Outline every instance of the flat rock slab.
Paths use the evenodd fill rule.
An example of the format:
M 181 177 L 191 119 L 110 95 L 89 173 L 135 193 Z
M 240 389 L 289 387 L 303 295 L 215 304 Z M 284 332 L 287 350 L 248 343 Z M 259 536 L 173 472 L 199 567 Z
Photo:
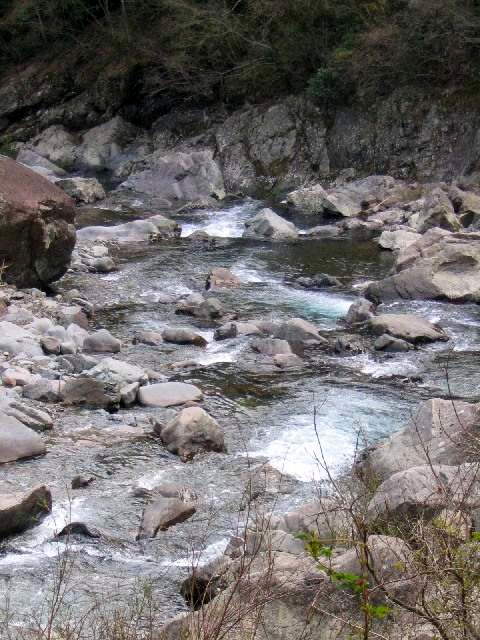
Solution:
M 161 497 L 153 503 L 147 506 L 144 511 L 140 528 L 137 539 L 149 538 L 153 538 L 157 535 L 158 531 L 164 531 L 171 527 L 188 519 L 196 512 L 195 506 L 191 503 L 184 502 L 177 498 L 171 498 Z
M 0 411 L 0 463 L 4 463 L 45 454 L 46 450 L 45 444 L 39 435 L 31 429 L 22 424 L 19 420 Z
M 388 334 L 415 344 L 432 342 L 437 341 L 446 341 L 450 338 L 441 328 L 420 317 L 410 314 L 383 314 L 378 316 L 372 317 L 369 321 L 369 325 L 374 334 L 381 335 Z
M 0 494 L 0 539 L 12 534 L 21 532 L 37 524 L 42 517 L 51 511 L 52 503 L 50 490 L 44 486 L 39 486 L 30 491 L 24 493 L 4 494 Z
M 203 394 L 199 388 L 190 384 L 178 382 L 167 382 L 141 387 L 138 394 L 138 399 L 141 405 L 152 407 L 167 407 L 181 405 L 189 402 L 202 400 Z

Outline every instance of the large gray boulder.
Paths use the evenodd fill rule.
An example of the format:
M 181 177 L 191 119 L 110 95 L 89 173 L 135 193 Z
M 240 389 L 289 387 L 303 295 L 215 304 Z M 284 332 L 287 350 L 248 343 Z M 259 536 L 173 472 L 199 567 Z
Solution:
M 435 398 L 424 402 L 412 416 L 405 428 L 392 436 L 367 454 L 364 460 L 356 466 L 361 475 L 382 481 L 398 471 L 430 463 L 435 464 L 457 465 L 469 460 L 472 453 L 472 445 L 480 435 L 480 405 L 453 400 L 446 400 Z
M 376 302 L 393 300 L 398 298 L 411 299 L 444 299 L 456 302 L 480 302 L 480 233 L 453 233 L 440 229 L 430 229 L 418 241 L 401 251 L 398 256 L 394 275 L 369 285 L 365 294 L 367 298 Z
M 24 354 L 29 357 L 34 357 L 43 355 L 43 351 L 39 342 L 38 336 L 25 329 L 7 321 L 0 321 L 0 352 L 6 352 L 11 355 L 15 355 Z
M 167 407 L 181 405 L 190 402 L 200 401 L 203 397 L 202 391 L 197 387 L 193 385 L 180 382 L 165 382 L 141 387 L 138 394 L 138 399 L 141 405 L 152 407 Z
M 39 486 L 24 493 L 0 494 L 0 538 L 4 538 L 10 535 L 21 532 L 38 524 L 43 516 L 50 512 L 52 507 L 52 500 L 50 490 L 44 486 Z
M 331 542 L 337 539 L 344 539 L 348 534 L 350 520 L 346 508 L 333 499 L 327 498 L 321 498 L 302 505 L 291 511 L 278 516 L 272 516 L 268 525 L 273 529 L 278 529 L 296 535 L 299 533 L 312 533 L 318 536 L 322 540 Z
M 452 187 L 449 192 L 449 197 L 453 204 L 456 212 L 463 227 L 477 229 L 479 228 L 480 216 L 480 196 L 473 192 L 464 190 L 457 187 Z
M 39 155 L 49 160 L 56 165 L 68 171 L 74 167 L 77 153 L 78 139 L 65 128 L 61 125 L 52 125 L 39 134 L 32 142 L 34 151 Z
M 0 463 L 6 463 L 21 459 L 35 457 L 46 453 L 46 448 L 44 443 L 40 436 L 34 431 L 23 424 L 17 418 L 0 410 Z
M 480 484 L 476 465 L 465 464 L 458 466 L 428 464 L 410 468 L 393 474 L 378 487 L 368 506 L 367 517 L 372 522 L 387 524 L 399 524 L 408 525 L 408 520 L 423 517 L 429 519 L 435 517 L 445 509 L 452 511 L 468 511 L 480 508 Z
M 375 315 L 375 305 L 365 298 L 361 298 L 352 303 L 345 318 L 345 322 L 347 326 L 352 326 L 365 323 L 367 321 Z
M 142 164 L 148 167 L 140 171 L 132 173 L 125 182 L 120 185 L 119 190 L 131 190 L 161 198 L 166 206 L 175 206 L 183 203 L 208 202 L 212 203 L 225 197 L 225 192 L 222 173 L 211 149 L 165 152 L 161 150 L 155 152 L 143 160 Z
M 79 243 L 110 242 L 126 243 L 131 242 L 140 242 L 160 238 L 178 238 L 181 232 L 181 227 L 174 221 L 169 219 L 159 214 L 146 219 L 137 220 L 123 224 L 108 227 L 100 226 L 85 227 L 77 232 Z
M 379 335 L 387 334 L 405 340 L 414 344 L 418 344 L 439 341 L 448 341 L 449 337 L 441 328 L 418 316 L 411 314 L 381 314 L 381 315 L 371 317 L 367 324 L 374 334 Z
M 121 349 L 121 342 L 112 336 L 108 330 L 104 329 L 100 329 L 86 337 L 83 343 L 83 350 L 87 353 L 118 353 Z
M 104 189 L 100 182 L 95 178 L 89 178 L 73 177 L 71 178 L 64 178 L 57 180 L 56 184 L 77 202 L 80 203 L 89 204 L 107 197 Z
M 208 343 L 205 338 L 189 328 L 171 327 L 163 330 L 162 335 L 163 341 L 182 345 L 190 344 L 201 347 L 205 347 Z
M 225 451 L 224 435 L 219 423 L 200 407 L 189 407 L 184 409 L 171 421 L 165 426 L 157 424 L 155 429 L 170 452 L 178 454 L 184 460 L 192 459 L 197 453 L 204 451 L 212 451 L 221 452 Z
M 414 243 L 420 238 L 420 234 L 413 230 L 399 229 L 398 230 L 388 231 L 383 231 L 377 241 L 377 242 L 381 248 L 396 251 L 403 249 Z
M 328 345 L 328 340 L 319 334 L 319 330 L 315 325 L 301 318 L 294 318 L 282 323 L 276 330 L 275 337 L 286 341 L 292 345 L 300 345 L 304 347 L 323 345 Z
M 435 188 L 426 196 L 423 211 L 412 215 L 409 219 L 409 224 L 416 231 L 420 233 L 424 233 L 431 228 L 436 227 L 451 231 L 461 231 L 462 225 L 455 213 L 453 205 L 445 192 L 440 188 Z
M 245 223 L 246 228 L 243 235 L 244 237 L 251 238 L 274 241 L 290 241 L 298 239 L 298 231 L 293 223 L 286 220 L 270 209 L 264 208 L 250 220 Z
M 89 130 L 83 134 L 81 144 L 76 150 L 76 162 L 78 166 L 87 168 L 94 171 L 102 171 L 106 169 L 117 173 L 123 164 L 133 160 L 135 156 L 129 148 L 139 131 L 136 127 L 119 116 L 116 117 Z
M 2 273 L 2 279 L 19 287 L 32 287 L 43 288 L 63 276 L 69 265 L 75 242 L 74 213 L 73 202 L 67 194 L 39 174 L 5 156 L 0 156 L 0 249 Z
M 183 501 L 177 498 L 160 497 L 145 508 L 142 516 L 142 520 L 137 539 L 154 538 L 159 531 L 165 531 L 169 528 L 190 518 L 196 511 L 195 505 L 191 503 Z

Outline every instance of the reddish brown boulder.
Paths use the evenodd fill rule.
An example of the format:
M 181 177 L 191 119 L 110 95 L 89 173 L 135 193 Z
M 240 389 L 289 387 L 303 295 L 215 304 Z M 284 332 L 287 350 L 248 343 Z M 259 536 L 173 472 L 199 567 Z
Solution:
M 0 266 L 4 280 L 20 287 L 45 287 L 51 282 L 58 279 L 66 272 L 75 243 L 74 212 L 74 204 L 70 197 L 39 174 L 5 156 L 0 156 Z

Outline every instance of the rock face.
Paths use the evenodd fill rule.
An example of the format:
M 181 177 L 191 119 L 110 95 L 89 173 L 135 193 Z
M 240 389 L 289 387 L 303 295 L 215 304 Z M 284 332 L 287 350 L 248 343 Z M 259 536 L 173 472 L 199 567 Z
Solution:
M 29 458 L 45 454 L 46 450 L 45 444 L 39 435 L 23 424 L 15 417 L 8 415 L 2 411 L 0 414 L 0 463 L 10 462 L 25 458 Z
M 159 531 L 163 531 L 190 518 L 196 511 L 195 505 L 187 502 L 184 502 L 177 498 L 170 498 L 162 497 L 151 504 L 147 506 L 143 513 L 142 520 L 137 539 L 150 538 L 154 538 Z
M 393 435 L 385 442 L 369 453 L 364 461 L 359 464 L 359 470 L 362 475 L 368 474 L 383 481 L 396 472 L 406 470 L 411 467 L 427 464 L 430 460 L 431 464 L 461 464 L 469 459 L 469 448 L 472 443 L 472 438 L 477 438 L 480 431 L 480 405 L 451 400 L 431 399 L 422 404 L 403 430 Z
M 244 237 L 275 241 L 290 241 L 298 239 L 298 232 L 295 225 L 278 215 L 270 209 L 263 209 L 252 218 L 252 219 L 245 223 L 246 228 L 243 235 Z
M 179 405 L 194 401 L 200 401 L 203 397 L 201 390 L 194 385 L 178 382 L 166 382 L 145 386 L 140 389 L 138 395 L 139 402 L 144 406 L 155 407 L 167 407 Z
M 290 189 L 303 182 L 306 176 L 310 175 L 312 165 L 317 169 L 317 174 L 324 175 L 329 174 L 329 163 L 325 137 L 326 129 L 320 111 L 310 102 L 302 98 L 290 97 L 276 104 L 256 107 L 247 107 L 231 115 L 216 131 L 216 141 L 227 192 L 251 194 L 274 181 L 276 185 Z M 303 144 L 308 139 L 308 145 Z
M 52 503 L 50 490 L 44 486 L 40 486 L 23 494 L 0 494 L 0 537 L 3 538 L 9 535 L 21 532 L 37 524 L 43 516 L 51 511 Z
M 5 267 L 3 276 L 6 281 L 21 287 L 45 287 L 53 281 L 58 279 L 66 272 L 75 243 L 74 212 L 72 200 L 61 190 L 43 177 L 26 167 L 4 156 L 0 156 L 0 264 Z
M 223 199 L 225 195 L 222 173 L 210 149 L 199 151 L 181 151 L 166 153 L 159 151 L 146 158 L 142 164 L 147 164 L 147 168 L 137 173 L 132 173 L 127 180 L 120 185 L 121 191 L 126 189 L 159 197 L 163 200 L 166 206 L 171 206 L 188 202 L 212 202 Z
M 225 448 L 223 432 L 216 420 L 200 407 L 190 407 L 182 410 L 167 426 L 157 425 L 155 429 L 170 452 L 178 454 L 184 460 L 191 459 L 198 453 L 202 451 L 209 451 L 224 452 Z
M 424 319 L 412 314 L 383 314 L 372 317 L 369 321 L 369 327 L 376 335 L 388 334 L 397 338 L 403 339 L 414 344 L 425 343 L 439 341 L 446 341 L 449 339 L 447 335 L 443 330 Z
M 401 251 L 397 259 L 396 273 L 379 282 L 373 283 L 367 288 L 366 295 L 372 301 L 386 301 L 399 298 L 412 299 L 444 299 L 456 302 L 480 302 L 480 233 L 453 233 L 440 229 L 430 229 L 418 241 Z

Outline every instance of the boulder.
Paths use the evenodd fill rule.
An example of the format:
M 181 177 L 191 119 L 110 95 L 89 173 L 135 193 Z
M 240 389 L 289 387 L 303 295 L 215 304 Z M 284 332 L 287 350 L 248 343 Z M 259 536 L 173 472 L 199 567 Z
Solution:
M 98 364 L 84 372 L 84 377 L 92 378 L 102 382 L 110 389 L 117 389 L 131 383 L 139 383 L 144 384 L 148 381 L 148 377 L 143 369 L 134 365 L 112 358 L 104 358 Z
M 269 525 L 272 529 L 278 529 L 296 535 L 299 533 L 314 533 L 322 540 L 332 542 L 338 538 L 341 539 L 345 537 L 349 528 L 348 521 L 348 515 L 344 506 L 329 498 L 322 498 L 303 505 L 294 510 L 278 516 L 272 516 Z
M 292 355 L 292 350 L 288 341 L 275 338 L 256 338 L 251 343 L 251 348 L 255 351 L 263 355 L 274 356 L 282 354 L 285 355 Z
M 164 206 L 175 206 L 182 203 L 201 201 L 212 203 L 225 197 L 225 191 L 221 169 L 214 158 L 214 152 L 209 149 L 196 151 L 174 151 L 166 153 L 162 150 L 157 151 L 143 159 L 142 163 L 146 168 L 138 172 L 134 172 L 120 185 L 119 190 L 129 190 L 158 197 L 162 199 Z
M 80 377 L 67 378 L 62 385 L 60 392 L 61 399 L 65 405 L 81 406 L 93 408 L 114 409 L 118 409 L 121 399 L 120 394 L 120 390 L 116 388 L 112 390 L 108 389 L 104 382 L 85 376 L 78 376 Z
M 27 148 L 22 148 L 17 155 L 16 161 L 31 168 L 38 173 L 38 169 L 43 169 L 50 174 L 58 178 L 66 175 L 65 170 L 51 162 L 51 161 L 32 150 Z
M 88 487 L 95 479 L 94 477 L 90 477 L 88 478 L 84 476 L 81 475 L 77 475 L 72 479 L 71 486 L 72 489 L 75 490 Z
M 119 116 L 116 116 L 110 120 L 94 127 L 83 134 L 81 144 L 77 150 L 77 164 L 90 170 L 97 171 L 109 170 L 117 174 L 122 164 L 132 160 L 132 155 L 128 151 L 128 146 L 133 142 L 139 131 L 136 127 Z
M 291 192 L 287 195 L 286 200 L 287 204 L 295 208 L 299 213 L 313 215 L 322 215 L 325 209 L 325 204 L 328 198 L 327 193 L 319 183 L 310 187 L 301 188 Z
M 22 389 L 22 393 L 24 398 L 37 401 L 51 403 L 59 402 L 62 398 L 61 391 L 63 386 L 63 382 L 45 378 L 39 378 L 26 385 Z
M 209 451 L 224 452 L 225 448 L 223 432 L 216 420 L 200 407 L 189 407 L 184 409 L 172 420 L 165 427 L 157 423 L 155 429 L 170 452 L 177 454 L 184 460 L 190 459 L 200 452 Z
M 311 323 L 301 318 L 293 318 L 279 325 L 274 337 L 287 341 L 292 345 L 300 345 L 304 347 L 323 345 L 328 345 L 328 340 L 321 336 L 317 327 Z
M 202 400 L 203 394 L 199 388 L 193 385 L 180 382 L 165 382 L 141 387 L 138 394 L 140 404 L 150 407 L 167 407 L 180 405 L 189 402 L 194 402 Z
M 420 238 L 420 234 L 412 230 L 408 230 L 398 229 L 400 230 L 388 231 L 383 231 L 377 241 L 377 242 L 381 248 L 394 251 L 403 249 L 414 243 Z
M 101 535 L 100 531 L 94 527 L 93 527 L 82 522 L 71 522 L 64 527 L 56 536 L 56 538 L 76 536 L 80 536 L 95 539 L 99 539 Z
M 162 333 L 162 337 L 165 342 L 173 343 L 183 345 L 190 344 L 201 347 L 205 347 L 208 343 L 204 337 L 187 328 L 180 328 L 174 327 L 164 329 Z
M 1 411 L 9 416 L 18 420 L 24 425 L 35 431 L 40 432 L 52 429 L 53 427 L 53 420 L 49 413 L 26 404 L 12 399 L 10 399 L 6 402 L 1 404 Z
M 260 329 L 254 323 L 244 322 L 230 322 L 217 328 L 214 333 L 214 339 L 218 341 L 226 339 L 233 338 L 240 336 L 256 335 L 260 335 L 261 333 Z
M 446 400 L 435 398 L 422 403 L 403 430 L 394 434 L 384 442 L 367 453 L 364 459 L 356 467 L 362 476 L 371 476 L 382 481 L 399 471 L 429 463 L 455 465 L 468 461 L 471 456 L 472 448 L 471 444 L 478 438 L 480 431 L 480 405 L 453 400 Z
M 371 587 L 376 584 L 381 584 L 388 594 L 411 604 L 415 603 L 420 587 L 420 583 L 416 577 L 417 571 L 415 566 L 413 553 L 405 541 L 398 537 L 383 535 L 369 535 L 366 543 L 369 565 L 372 571 L 368 570 L 365 566 L 360 546 L 348 550 L 333 559 L 331 568 L 336 572 L 364 576 L 369 582 Z M 387 597 L 383 589 L 377 589 L 372 595 L 372 604 L 379 604 L 386 601 Z
M 311 277 L 300 277 L 295 280 L 295 283 L 306 289 L 320 289 L 334 287 L 342 287 L 342 282 L 338 278 L 331 276 L 327 274 L 318 274 Z
M 85 227 L 77 231 L 78 241 L 82 243 L 105 242 L 116 242 L 120 243 L 139 242 L 157 239 L 166 239 L 179 237 L 181 232 L 181 227 L 174 221 L 169 219 L 159 214 L 146 219 L 137 220 L 119 225 L 109 226 L 97 226 Z
M 35 153 L 49 160 L 53 163 L 68 171 L 72 169 L 76 161 L 77 147 L 77 139 L 61 125 L 52 125 L 46 129 L 33 140 L 34 149 Z
M 334 351 L 338 354 L 344 356 L 350 356 L 358 354 L 363 353 L 366 349 L 361 338 L 356 335 L 347 334 L 338 337 L 335 342 L 334 347 Z
M 420 233 L 424 233 L 430 229 L 436 227 L 450 231 L 460 231 L 462 226 L 454 211 L 453 205 L 445 192 L 440 188 L 435 188 L 425 197 L 424 210 L 411 216 L 408 221 L 410 226 Z
M 369 328 L 377 335 L 387 334 L 407 341 L 414 344 L 419 344 L 440 341 L 448 341 L 449 337 L 441 328 L 418 316 L 411 314 L 383 314 L 372 317 L 368 322 Z
M 152 331 L 141 331 L 133 337 L 133 341 L 132 339 L 133 344 L 144 344 L 150 346 L 158 346 L 163 343 L 163 339 L 161 333 L 156 332 Z
M 38 524 L 42 518 L 51 511 L 52 503 L 51 492 L 46 486 L 39 486 L 23 493 L 4 494 L 0 494 L 0 537 L 4 538 L 10 535 L 22 532 Z
M 252 219 L 245 223 L 246 228 L 243 235 L 244 237 L 275 241 L 290 241 L 298 239 L 298 231 L 293 223 L 286 220 L 278 215 L 270 209 L 263 209 L 252 218 Z
M 87 178 L 74 177 L 70 178 L 62 178 L 56 182 L 57 185 L 78 203 L 89 204 L 105 198 L 106 194 L 104 189 L 100 182 L 95 178 Z
M 418 241 L 400 252 L 397 258 L 396 273 L 378 282 L 370 284 L 366 292 L 366 297 L 376 302 L 393 300 L 398 298 L 411 299 L 444 299 L 456 302 L 480 302 L 480 233 L 450 233 L 441 229 L 430 229 Z
M 368 506 L 367 513 L 367 518 L 373 523 L 403 524 L 408 526 L 409 519 L 425 518 L 431 519 L 439 515 L 445 509 L 467 511 L 478 509 L 480 505 L 480 485 L 476 465 L 465 464 L 458 466 L 428 464 L 410 468 L 393 474 L 378 487 Z
M 477 229 L 479 228 L 480 216 L 480 196 L 470 191 L 466 191 L 456 187 L 452 187 L 449 192 L 449 197 L 463 227 Z
M 0 156 L 0 254 L 2 258 L 3 280 L 21 287 L 47 287 L 51 282 L 60 278 L 67 270 L 75 242 L 74 213 L 73 202 L 63 191 L 41 176 L 28 168 L 4 156 Z
M 239 286 L 241 283 L 238 277 L 233 274 L 228 268 L 218 267 L 211 270 L 207 277 L 205 289 L 208 290 L 222 288 L 230 288 Z
M 345 323 L 349 326 L 352 326 L 365 323 L 375 315 L 375 305 L 367 299 L 360 298 L 350 306 L 345 319 Z
M 4 463 L 26 458 L 30 458 L 45 454 L 46 450 L 45 444 L 39 435 L 23 424 L 15 417 L 7 415 L 4 411 L 0 411 L 0 463 Z
M 411 344 L 402 339 L 396 338 L 392 336 L 387 334 L 383 334 L 376 339 L 374 345 L 375 350 L 389 353 L 398 352 L 408 352 L 411 348 Z
M 146 507 L 143 513 L 137 540 L 148 538 L 155 538 L 159 531 L 165 531 L 169 528 L 185 521 L 191 517 L 196 511 L 195 505 L 191 503 L 185 502 L 177 498 L 168 498 L 162 497 Z
M 93 333 L 86 337 L 83 343 L 83 350 L 87 353 L 118 353 L 121 349 L 121 342 L 110 334 L 111 333 L 104 328 Z

